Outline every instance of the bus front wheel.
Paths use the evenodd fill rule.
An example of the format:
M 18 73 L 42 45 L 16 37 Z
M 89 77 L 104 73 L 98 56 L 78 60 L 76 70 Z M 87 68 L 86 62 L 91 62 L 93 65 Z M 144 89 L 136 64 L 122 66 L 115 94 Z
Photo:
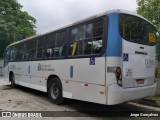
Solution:
M 48 82 L 47 93 L 48 91 L 48 96 L 51 102 L 53 102 L 55 104 L 61 104 L 63 102 L 62 91 L 62 85 L 60 80 L 58 79 L 60 78 L 50 78 L 52 79 Z
M 12 88 L 14 88 L 16 86 L 15 82 L 15 78 L 13 73 L 11 73 L 10 76 L 10 80 Z

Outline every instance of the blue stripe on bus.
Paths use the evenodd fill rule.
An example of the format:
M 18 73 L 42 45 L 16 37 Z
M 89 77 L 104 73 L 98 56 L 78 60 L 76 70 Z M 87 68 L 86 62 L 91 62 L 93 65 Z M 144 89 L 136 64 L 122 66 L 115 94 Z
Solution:
M 73 66 L 71 64 L 70 69 L 70 78 L 73 78 Z
M 119 32 L 119 15 L 116 13 L 112 13 L 108 15 L 109 19 L 108 32 L 107 47 L 105 55 L 106 53 L 106 56 L 112 56 L 121 57 L 122 55 L 122 39 Z

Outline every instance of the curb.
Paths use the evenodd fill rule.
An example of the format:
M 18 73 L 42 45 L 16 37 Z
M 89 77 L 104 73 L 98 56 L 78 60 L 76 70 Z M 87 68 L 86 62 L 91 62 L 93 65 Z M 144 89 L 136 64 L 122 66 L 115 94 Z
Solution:
M 156 107 L 160 107 L 160 104 L 159 104 L 154 100 L 149 99 L 145 98 L 143 99 L 142 99 L 138 101 L 136 101 L 140 104 L 142 104 Z
M 159 107 L 149 106 L 151 105 L 146 105 L 135 102 L 128 102 L 128 104 L 132 105 L 143 108 L 149 109 L 155 111 L 160 111 L 160 108 Z

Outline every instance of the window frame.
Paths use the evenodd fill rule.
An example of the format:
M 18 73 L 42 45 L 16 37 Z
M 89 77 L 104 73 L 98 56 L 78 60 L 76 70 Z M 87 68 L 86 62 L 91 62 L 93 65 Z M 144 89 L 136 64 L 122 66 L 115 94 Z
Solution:
M 26 48 L 25 53 L 28 53 L 28 58 L 26 59 L 19 59 L 18 57 L 16 61 L 18 62 L 25 61 L 29 61 L 29 48 L 30 42 L 28 41 L 25 41 L 21 42 L 17 44 L 18 46 L 18 56 L 19 58 L 20 49 L 20 45 L 23 44 L 23 51 L 20 52 L 22 53 L 21 56 L 24 54 L 24 44 L 28 45 L 27 46 L 27 50 Z
M 18 54 L 19 44 L 15 44 L 15 45 L 10 46 L 10 51 L 9 58 L 9 62 L 15 62 L 19 60 L 17 60 Z M 11 60 L 11 50 L 14 48 L 12 47 L 16 47 L 17 50 L 16 55 L 14 60 Z M 12 57 L 13 57 L 13 56 L 12 55 Z
M 3 56 L 4 60 L 4 64 L 3 67 L 6 67 L 10 61 L 10 47 L 11 46 L 7 47 L 4 53 L 4 58 Z M 6 58 L 7 54 L 8 56 L 6 60 Z M 9 54 L 6 53 L 9 52 Z
M 41 35 L 43 36 L 36 37 L 37 41 L 36 50 L 36 56 L 35 60 L 43 60 L 45 57 L 45 52 L 46 51 L 42 52 L 42 57 L 41 58 L 37 58 L 39 48 L 45 50 L 46 50 L 46 36 L 45 35 Z M 43 41 L 44 43 L 43 47 L 41 47 L 43 46 L 39 47 L 39 39 L 41 42 L 41 39 L 45 40 Z
M 17 60 L 17 59 L 14 61 L 10 61 L 9 59 L 9 62 L 19 62 L 34 61 L 51 60 L 66 59 L 70 59 L 83 58 L 96 57 L 100 57 L 104 54 L 106 49 L 107 49 L 107 44 L 108 30 L 109 26 L 108 28 L 109 19 L 108 15 L 105 15 L 95 18 L 83 21 L 72 25 L 61 29 L 50 32 L 40 36 L 34 37 L 29 40 L 23 41 L 22 44 L 24 41 L 24 45 L 27 41 L 29 43 L 27 43 L 29 47 L 28 48 L 28 59 L 24 60 Z M 101 53 L 95 54 L 90 54 L 74 56 L 69 56 L 69 51 L 70 37 L 70 33 L 73 28 L 76 28 L 82 25 L 86 25 L 89 24 L 102 20 L 103 22 L 103 30 L 102 39 L 103 37 L 102 48 Z M 64 32 L 66 33 L 65 38 L 66 36 L 65 47 L 65 51 L 64 56 L 54 57 L 47 57 L 45 56 L 46 52 L 47 44 L 47 37 L 52 34 L 61 33 L 59 32 Z M 37 43 L 36 41 L 36 52 L 38 49 L 37 50 L 38 44 L 38 38 L 39 38 L 42 37 L 45 39 L 45 43 L 44 47 L 45 49 L 44 53 L 43 58 L 37 58 L 37 54 L 36 53 L 36 58 L 32 59 L 29 58 L 30 54 L 31 46 L 30 48 L 31 42 L 31 41 L 36 39 Z M 15 45 L 11 45 L 11 46 L 9 46 L 11 50 L 11 48 L 13 46 L 15 46 Z M 20 43 L 18 43 L 17 45 L 16 43 L 16 46 L 18 45 L 19 47 Z M 83 40 L 88 39 L 92 39 L 90 38 L 86 38 Z
M 67 28 L 63 28 L 65 29 L 61 29 L 57 31 L 54 31 L 45 35 L 46 36 L 46 42 L 47 40 L 48 36 L 51 36 L 52 34 L 56 36 L 58 36 L 55 34 L 65 32 L 66 36 L 66 39 L 64 43 L 66 45 L 65 49 L 65 53 L 64 56 L 52 57 L 46 57 L 45 54 L 46 56 L 47 42 L 46 43 L 46 46 L 44 54 L 44 60 L 52 60 L 56 59 L 54 60 L 59 59 L 67 59 L 67 55 L 66 57 L 67 53 L 67 49 L 68 39 L 68 32 Z M 55 38 L 55 47 L 56 45 L 56 39 L 58 38 Z
M 19 59 L 19 54 L 21 53 L 22 56 L 22 50 L 20 49 L 22 43 L 23 45 L 25 44 L 23 42 L 21 43 L 18 43 L 18 54 L 17 61 L 22 61 L 22 59 Z
M 69 39 L 67 43 L 67 50 L 68 48 L 67 55 L 68 59 L 81 58 L 97 57 L 101 57 L 105 52 L 106 46 L 107 46 L 106 42 L 107 44 L 108 29 L 108 25 L 109 19 L 107 15 L 106 15 L 104 16 L 103 16 L 89 20 L 87 20 L 87 21 L 76 24 L 70 27 L 69 28 L 69 34 L 68 32 L 69 36 Z M 69 53 L 70 45 L 69 47 L 71 40 L 70 42 L 71 34 L 72 29 L 77 28 L 83 25 L 87 25 L 95 22 L 99 22 L 97 21 L 103 21 L 103 30 L 102 39 L 103 37 L 102 42 L 102 48 L 101 53 L 95 54 L 93 54 L 79 55 L 73 56 L 69 55 Z M 86 38 L 83 40 L 82 41 L 91 39 L 93 38 Z M 94 36 L 93 39 L 95 38 Z
M 151 24 L 151 23 L 144 19 L 140 17 L 130 14 L 125 13 L 121 13 L 117 16 L 119 16 L 118 22 L 119 20 L 119 33 L 121 37 L 122 38 L 127 41 L 132 43 L 144 45 L 151 46 L 155 46 L 157 43 L 157 37 L 155 34 L 156 39 L 156 43 L 153 44 L 155 45 L 143 44 L 139 43 L 128 40 L 122 35 L 120 31 L 121 31 L 121 26 L 120 28 L 121 23 L 120 25 L 121 17 L 123 15 L 125 15 L 137 18 L 138 19 L 143 20 L 147 23 L 150 24 L 157 32 L 157 30 L 154 25 Z
M 36 56 L 37 58 L 37 49 L 38 44 L 37 40 L 38 42 L 37 38 L 39 37 L 36 37 L 30 40 L 29 41 L 29 46 L 31 46 L 31 41 L 36 41 L 36 47 L 35 45 L 36 48 L 34 49 L 30 47 L 28 48 L 29 54 L 28 61 L 36 61 L 37 60 Z M 36 50 L 35 56 L 36 57 L 31 59 L 30 56 L 32 54 L 30 54 L 32 50 Z

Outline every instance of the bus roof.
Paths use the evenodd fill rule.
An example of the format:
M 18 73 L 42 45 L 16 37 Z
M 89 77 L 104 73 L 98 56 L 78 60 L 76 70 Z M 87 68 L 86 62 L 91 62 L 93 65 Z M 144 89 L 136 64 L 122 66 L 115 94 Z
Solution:
M 45 33 L 37 35 L 23 39 L 13 43 L 9 45 L 8 46 L 8 47 L 22 42 L 29 40 L 33 38 L 36 38 L 44 35 L 47 34 L 57 31 L 62 29 L 67 28 L 72 26 L 86 21 L 91 20 L 95 18 L 103 16 L 114 13 L 121 13 L 128 14 L 139 17 L 147 21 L 153 25 L 151 22 L 142 16 L 137 14 L 138 13 L 127 11 L 128 10 L 115 9 L 113 10 L 109 10 L 108 12 L 108 10 L 102 13 L 94 15 L 85 19 L 83 19 L 73 23 L 66 26 L 62 27 L 59 28 Z

